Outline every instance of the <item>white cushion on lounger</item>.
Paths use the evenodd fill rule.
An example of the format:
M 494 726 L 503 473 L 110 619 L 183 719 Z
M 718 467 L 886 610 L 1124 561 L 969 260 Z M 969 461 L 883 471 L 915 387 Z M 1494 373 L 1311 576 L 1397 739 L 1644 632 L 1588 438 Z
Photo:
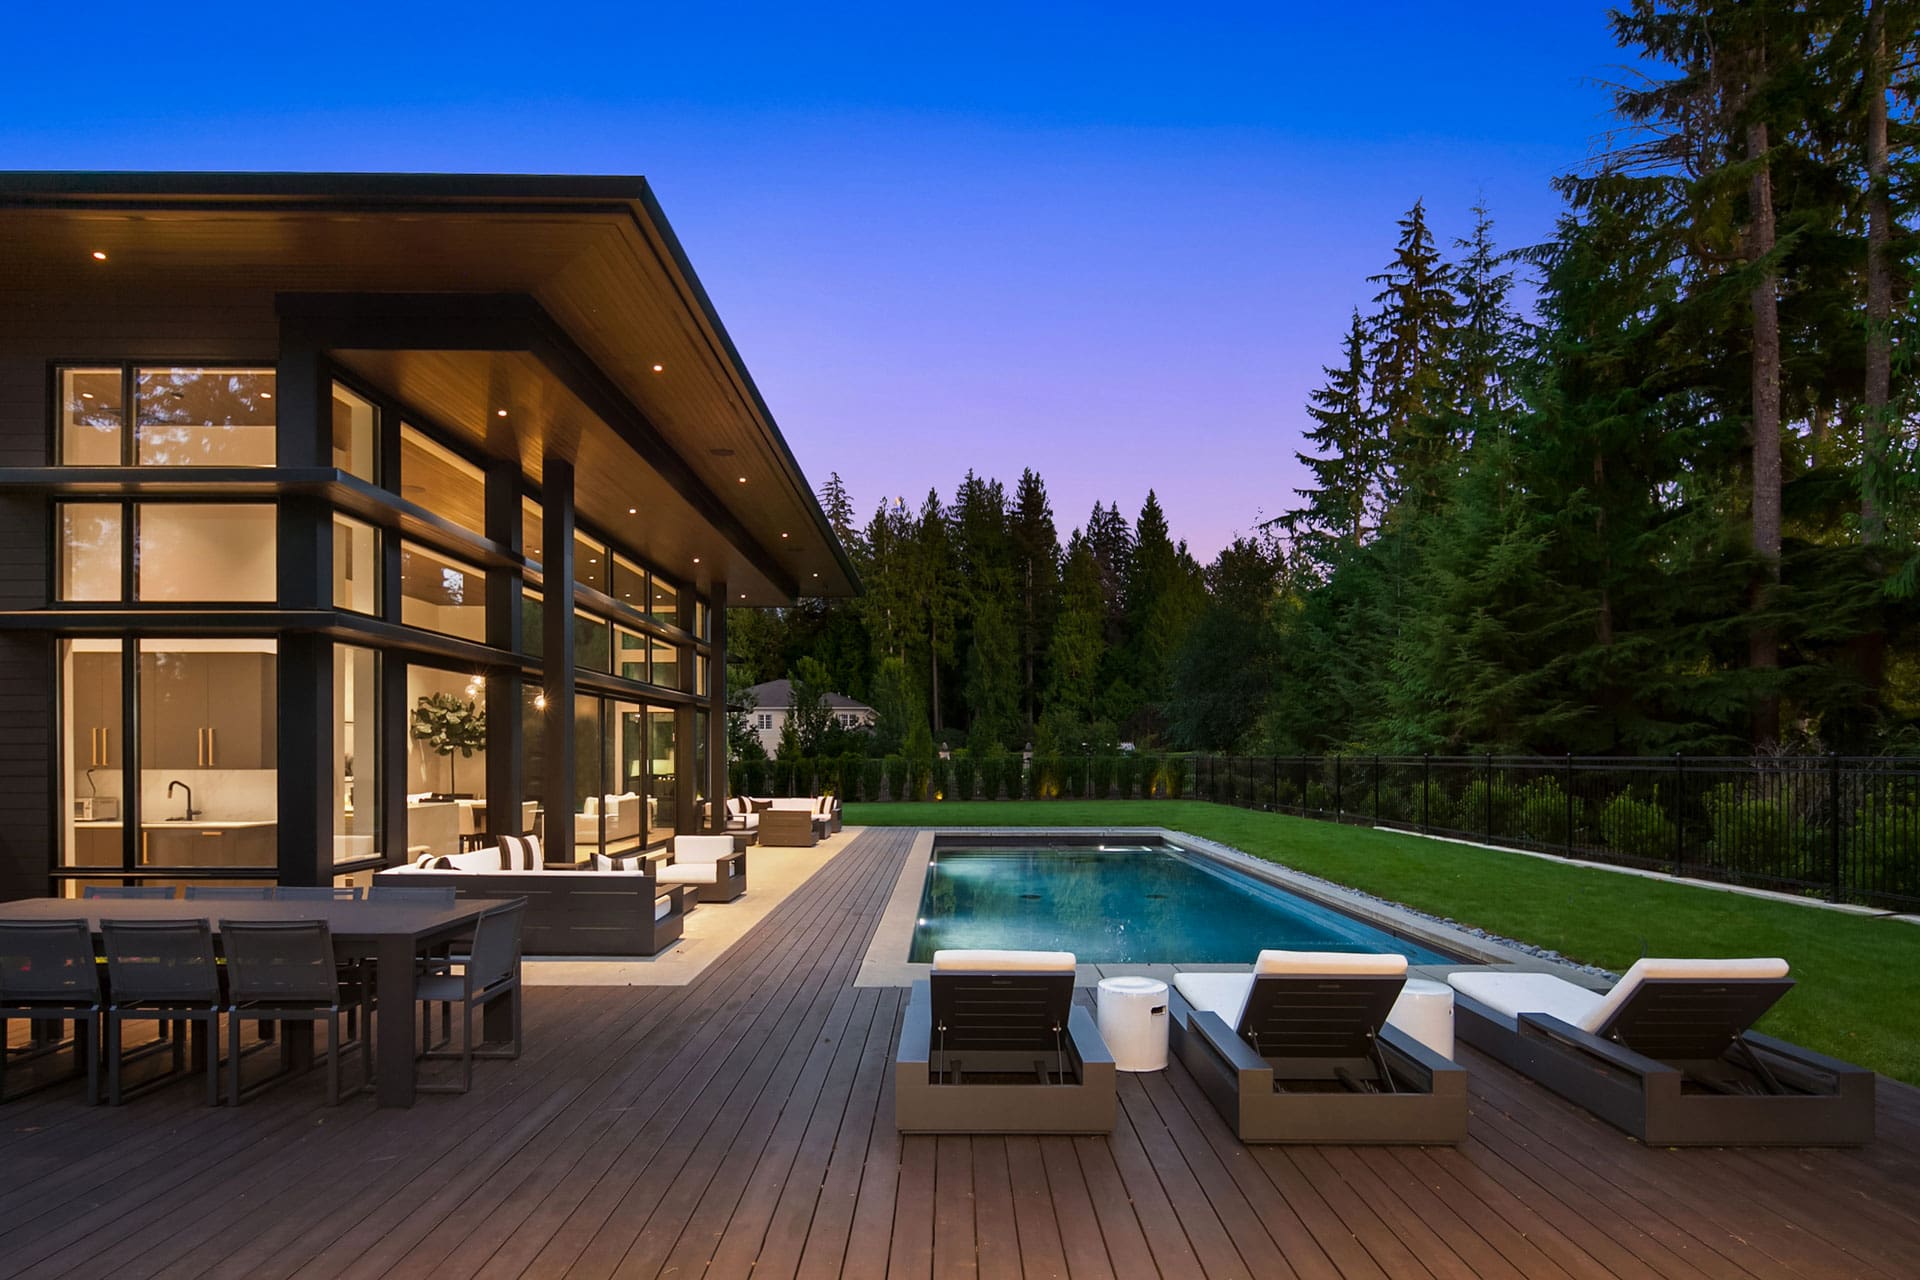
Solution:
M 673 838 L 673 854 L 676 864 L 691 863 L 713 863 L 731 857 L 735 851 L 731 835 L 680 835 Z
M 1043 973 L 1072 972 L 1077 962 L 1073 953 L 1057 951 L 1031 951 L 976 949 L 936 950 L 932 962 L 933 971 L 956 971 L 1010 973 Z
M 1544 1014 L 1578 1027 L 1603 1000 L 1600 994 L 1550 974 L 1510 972 L 1467 971 L 1450 974 L 1448 981 L 1457 992 L 1509 1018 L 1516 1018 L 1523 1012 Z
M 1780 958 L 1691 959 L 1643 958 L 1635 962 L 1616 985 L 1576 1025 L 1589 1032 L 1596 1032 L 1607 1024 L 1645 979 L 1776 979 L 1786 977 L 1789 966 Z
M 1252 987 L 1255 975 L 1251 973 L 1211 972 L 1183 972 L 1174 975 L 1174 986 L 1185 1001 L 1197 1011 L 1217 1013 L 1230 1027 L 1237 1027 Z
M 1254 969 L 1255 974 L 1288 976 L 1315 975 L 1364 976 L 1404 975 L 1407 968 L 1407 957 L 1398 954 L 1376 953 L 1315 952 L 1280 950 L 1262 950 L 1256 959 Z
M 664 885 L 679 884 L 716 884 L 720 877 L 719 864 L 715 862 L 676 863 L 659 868 L 656 873 L 657 882 Z

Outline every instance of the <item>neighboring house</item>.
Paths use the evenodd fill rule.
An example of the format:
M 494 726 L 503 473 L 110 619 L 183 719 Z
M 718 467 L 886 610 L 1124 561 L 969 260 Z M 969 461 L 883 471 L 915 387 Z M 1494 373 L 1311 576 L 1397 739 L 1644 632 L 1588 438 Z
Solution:
M 782 729 L 793 706 L 791 681 L 779 679 L 752 686 L 743 692 L 742 701 L 749 706 L 748 721 L 770 757 L 776 753 Z M 824 700 L 833 717 L 842 727 L 853 730 L 871 728 L 878 718 L 874 708 L 837 693 L 824 694 Z

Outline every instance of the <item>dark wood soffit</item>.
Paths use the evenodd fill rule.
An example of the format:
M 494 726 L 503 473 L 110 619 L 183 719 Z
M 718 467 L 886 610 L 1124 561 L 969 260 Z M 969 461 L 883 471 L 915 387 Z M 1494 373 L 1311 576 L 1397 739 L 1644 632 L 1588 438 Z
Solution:
M 657 474 L 787 599 L 797 598 L 799 587 L 793 576 L 688 465 L 657 428 L 610 381 L 535 300 L 524 295 L 483 295 L 281 294 L 276 301 L 288 331 L 322 349 L 508 351 L 529 353 L 576 399 Z M 453 342 L 442 341 L 443 326 L 457 336 Z

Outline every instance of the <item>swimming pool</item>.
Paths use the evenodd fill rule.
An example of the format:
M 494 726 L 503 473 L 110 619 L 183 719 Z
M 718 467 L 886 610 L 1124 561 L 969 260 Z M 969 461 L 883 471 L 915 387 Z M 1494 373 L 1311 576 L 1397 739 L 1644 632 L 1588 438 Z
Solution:
M 929 863 L 909 960 L 928 963 L 936 950 L 950 948 L 1069 950 L 1083 963 L 1250 963 L 1261 949 L 1397 952 L 1415 963 L 1446 963 L 1448 957 L 1173 844 L 1061 844 L 1017 848 L 938 844 Z

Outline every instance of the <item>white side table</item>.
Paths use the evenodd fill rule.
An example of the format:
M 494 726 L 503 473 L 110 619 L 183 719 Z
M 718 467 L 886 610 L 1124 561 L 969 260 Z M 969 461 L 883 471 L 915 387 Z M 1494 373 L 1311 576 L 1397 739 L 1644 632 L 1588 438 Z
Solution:
M 1407 980 L 1387 1019 L 1388 1024 L 1451 1061 L 1454 1049 L 1454 1006 L 1453 991 L 1447 984 L 1425 979 L 1413 978 Z
M 1097 1025 L 1118 1070 L 1134 1072 L 1159 1071 L 1167 1067 L 1169 1022 L 1167 983 L 1150 978 L 1130 976 L 1101 979 L 1096 992 Z

